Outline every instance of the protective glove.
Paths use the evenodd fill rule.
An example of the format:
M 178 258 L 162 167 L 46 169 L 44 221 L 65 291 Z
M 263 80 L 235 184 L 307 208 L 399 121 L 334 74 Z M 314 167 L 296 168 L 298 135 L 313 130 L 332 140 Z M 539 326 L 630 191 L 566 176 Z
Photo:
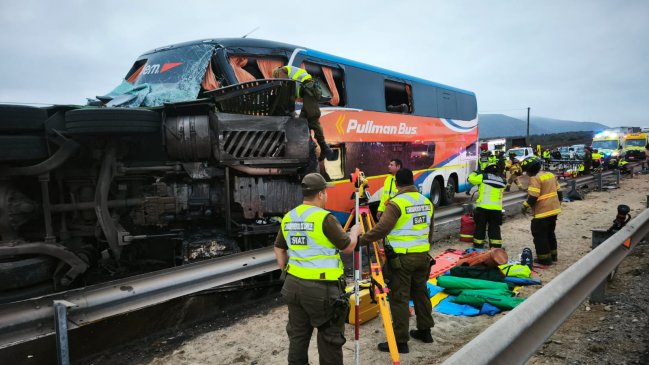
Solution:
M 530 207 L 526 200 L 522 205 L 521 208 L 521 213 L 524 215 L 528 215 L 529 213 Z

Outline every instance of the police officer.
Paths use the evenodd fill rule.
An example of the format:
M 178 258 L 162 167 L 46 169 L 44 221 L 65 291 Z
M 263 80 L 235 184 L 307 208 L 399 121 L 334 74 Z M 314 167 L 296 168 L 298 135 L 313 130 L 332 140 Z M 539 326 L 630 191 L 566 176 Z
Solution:
M 531 222 L 531 229 L 537 257 L 539 263 L 547 265 L 557 261 L 558 256 L 557 243 L 555 232 L 557 217 L 560 212 L 560 202 L 562 198 L 562 194 L 560 187 L 554 174 L 550 172 L 546 172 L 540 173 L 542 163 L 535 157 L 526 158 L 522 163 L 522 168 L 529 177 L 528 196 L 521 209 L 522 213 L 526 214 L 531 209 L 533 213 L 533 218 Z
M 308 348 L 314 327 L 318 329 L 317 342 L 320 364 L 343 364 L 342 346 L 346 341 L 344 334 L 344 325 L 348 301 L 340 297 L 344 294 L 344 270 L 339 251 L 350 253 L 354 250 L 360 230 L 360 225 L 353 225 L 348 236 L 334 216 L 324 209 L 327 199 L 326 188 L 331 187 L 319 173 L 312 173 L 305 176 L 302 181 L 303 203 L 285 215 L 275 242 L 274 249 L 279 267 L 286 272 L 286 278 L 281 292 L 288 305 L 289 317 L 286 329 L 289 339 L 288 364 L 302 365 L 308 363 Z
M 395 180 L 395 176 L 397 172 L 401 169 L 402 165 L 402 161 L 399 159 L 392 159 L 389 163 L 388 168 L 389 174 L 385 179 L 381 197 L 379 205 L 377 209 L 377 217 L 379 220 L 385 209 L 386 204 L 390 199 L 396 195 L 397 191 Z
M 301 84 L 298 90 L 298 97 L 302 97 L 303 101 L 303 105 L 299 117 L 307 119 L 309 128 L 314 131 L 317 142 L 321 149 L 321 154 L 322 158 L 326 158 L 331 160 L 335 159 L 336 154 L 328 145 L 325 140 L 324 134 L 319 119 L 321 115 L 319 101 L 322 94 L 312 77 L 307 71 L 301 68 L 293 66 L 284 66 L 273 69 L 273 78 L 281 78 L 294 80 Z
M 489 161 L 481 172 L 475 171 L 470 174 L 468 178 L 468 182 L 474 185 L 478 185 L 478 197 L 476 201 L 476 208 L 474 212 L 474 218 L 476 225 L 473 242 L 474 248 L 483 248 L 484 244 L 485 236 L 488 230 L 489 242 L 490 248 L 502 248 L 502 240 L 500 226 L 502 223 L 502 204 L 503 192 L 506 185 L 504 179 L 497 175 L 497 166 Z
M 390 307 L 398 350 L 401 353 L 409 353 L 408 340 L 412 337 L 425 343 L 433 343 L 431 329 L 434 325 L 431 303 L 428 296 L 427 283 L 429 278 L 431 257 L 429 253 L 433 232 L 433 205 L 426 197 L 420 194 L 414 184 L 413 174 L 410 169 L 402 168 L 395 175 L 397 194 L 389 201 L 381 218 L 377 225 L 359 239 L 360 244 L 367 244 L 386 238 L 386 252 L 393 249 L 396 259 L 389 260 L 391 273 L 389 285 L 390 291 Z M 416 314 L 417 330 L 409 330 L 409 299 L 413 300 Z M 387 342 L 378 343 L 378 350 L 385 352 L 390 351 Z M 395 260 L 399 263 L 397 267 Z

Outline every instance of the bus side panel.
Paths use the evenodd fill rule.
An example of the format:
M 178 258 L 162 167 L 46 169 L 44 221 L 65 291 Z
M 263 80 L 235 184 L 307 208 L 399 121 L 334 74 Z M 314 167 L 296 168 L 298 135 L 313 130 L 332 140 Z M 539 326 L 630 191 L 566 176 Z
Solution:
M 432 182 L 436 176 L 442 176 L 445 184 L 453 173 L 456 178 L 459 190 L 464 192 L 468 187 L 466 180 L 470 162 L 476 159 L 475 152 L 477 145 L 477 119 L 470 121 L 459 121 L 392 113 L 384 113 L 352 109 L 334 108 L 322 108 L 322 116 L 320 120 L 327 140 L 331 144 L 344 146 L 344 169 L 346 179 L 357 167 L 366 173 L 369 185 L 368 191 L 372 194 L 372 201 L 379 199 L 388 163 L 393 158 L 401 159 L 405 167 L 411 168 L 415 173 L 416 184 L 424 195 L 429 195 Z M 352 194 L 354 189 L 348 179 L 336 181 L 336 187 L 331 190 L 327 208 L 336 212 L 340 219 L 345 216 L 353 206 Z M 466 149 L 474 150 L 467 156 Z

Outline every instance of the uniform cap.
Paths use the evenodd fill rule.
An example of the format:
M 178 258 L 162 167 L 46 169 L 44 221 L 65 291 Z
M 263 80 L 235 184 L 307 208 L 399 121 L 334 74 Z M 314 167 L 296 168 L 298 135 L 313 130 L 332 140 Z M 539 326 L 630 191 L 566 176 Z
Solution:
M 317 191 L 322 190 L 326 188 L 330 188 L 336 186 L 331 183 L 327 183 L 323 176 L 318 173 L 310 173 L 305 176 L 302 180 L 301 185 L 303 191 Z

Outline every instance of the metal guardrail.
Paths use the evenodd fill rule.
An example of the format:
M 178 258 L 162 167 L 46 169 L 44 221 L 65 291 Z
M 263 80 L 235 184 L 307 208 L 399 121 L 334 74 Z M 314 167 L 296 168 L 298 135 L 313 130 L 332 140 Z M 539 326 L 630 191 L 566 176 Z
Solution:
M 622 261 L 649 232 L 649 209 L 646 209 L 622 229 L 567 269 L 494 324 L 489 327 L 443 363 L 444 365 L 485 364 L 524 364 L 537 350 L 561 325 L 578 307 L 583 301 Z
M 277 266 L 273 249 L 271 247 L 238 254 L 154 272 L 116 281 L 12 303 L 0 305 L 0 349 L 56 333 L 54 302 L 63 301 L 72 303 L 68 308 L 68 328 L 72 329 L 116 315 L 126 313 L 229 283 L 276 270 Z

